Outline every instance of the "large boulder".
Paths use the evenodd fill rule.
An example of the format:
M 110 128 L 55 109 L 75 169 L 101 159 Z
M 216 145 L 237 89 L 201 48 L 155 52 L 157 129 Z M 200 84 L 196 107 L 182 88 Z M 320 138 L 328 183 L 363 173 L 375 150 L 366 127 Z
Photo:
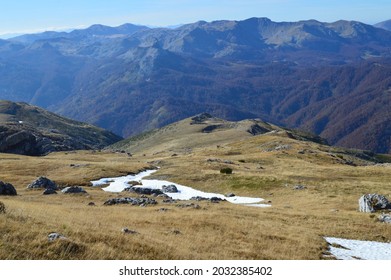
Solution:
M 169 185 L 163 185 L 162 187 L 162 191 L 165 193 L 177 193 L 178 191 L 177 187 L 173 184 Z
M 385 196 L 377 194 L 364 194 L 359 200 L 359 211 L 361 212 L 365 212 L 372 213 L 381 210 L 391 210 L 391 204 Z
M 43 189 L 58 190 L 58 186 L 52 181 L 49 179 L 45 177 L 42 176 L 40 177 L 27 186 L 28 189 Z
M 17 195 L 17 194 L 16 190 L 12 184 L 8 183 L 7 183 L 0 181 L 0 195 L 7 195 L 12 196 Z

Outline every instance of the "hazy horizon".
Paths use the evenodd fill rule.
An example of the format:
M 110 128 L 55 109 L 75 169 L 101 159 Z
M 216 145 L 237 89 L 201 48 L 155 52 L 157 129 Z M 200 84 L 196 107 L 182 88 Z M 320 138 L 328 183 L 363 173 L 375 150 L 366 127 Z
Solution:
M 333 22 L 339 20 L 354 20 L 369 24 L 375 24 L 389 19 L 388 11 L 391 7 L 391 2 L 383 0 L 375 0 L 370 2 L 362 0 L 337 1 L 333 0 L 323 1 L 297 0 L 247 0 L 239 1 L 229 0 L 223 1 L 217 0 L 212 2 L 204 0 L 168 0 L 163 2 L 154 0 L 136 0 L 131 2 L 124 0 L 111 1 L 95 0 L 75 1 L 77 0 L 57 1 L 44 0 L 30 1 L 23 0 L 15 2 L 6 0 L 2 8 L 2 15 L 0 19 L 0 38 L 10 38 L 18 35 L 36 33 L 47 31 L 68 31 L 86 28 L 94 24 L 100 24 L 110 26 L 118 26 L 125 23 L 129 23 L 154 27 L 162 27 L 173 26 L 195 22 L 201 20 L 209 21 L 218 20 L 242 20 L 253 17 L 266 17 L 277 22 L 306 20 L 313 19 L 323 22 Z

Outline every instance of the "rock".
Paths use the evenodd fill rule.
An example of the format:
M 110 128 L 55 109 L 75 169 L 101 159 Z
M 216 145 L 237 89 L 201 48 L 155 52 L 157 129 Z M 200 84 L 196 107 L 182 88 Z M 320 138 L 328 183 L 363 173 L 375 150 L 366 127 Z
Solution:
M 306 187 L 302 185 L 297 185 L 292 188 L 295 190 L 302 190 L 306 189 Z
M 193 117 L 191 120 L 192 120 L 190 124 L 192 125 L 195 124 L 202 124 L 207 120 L 213 117 L 211 116 L 213 115 L 211 115 L 207 113 L 202 113 L 198 115 Z
M 234 197 L 237 196 L 233 193 L 228 193 L 224 196 L 229 197 Z
M 38 189 L 42 188 L 47 189 L 58 190 L 58 186 L 51 180 L 45 177 L 42 176 L 40 177 L 27 186 L 28 189 Z
M 89 206 L 95 206 L 97 205 L 93 202 L 89 202 L 88 205 Z
M 127 234 L 138 234 L 138 232 L 133 230 L 129 230 L 128 228 L 122 228 L 122 233 Z
M 391 210 L 391 204 L 385 196 L 377 194 L 364 194 L 359 200 L 359 211 L 361 212 L 365 212 L 372 213 L 379 210 Z
M 0 195 L 4 195 L 11 196 L 17 195 L 17 192 L 13 185 L 9 183 L 7 183 L 0 181 Z
M 54 232 L 55 233 L 50 233 L 48 236 L 48 240 L 52 242 L 53 241 L 57 240 L 58 239 L 66 239 L 66 237 L 61 234 Z
M 177 200 L 170 198 L 166 199 L 165 199 L 161 202 L 169 204 L 177 203 Z
M 381 214 L 378 218 L 379 221 L 385 223 L 391 224 L 391 215 L 389 214 Z
M 53 189 L 45 189 L 45 192 L 44 190 L 43 195 L 47 195 L 56 194 L 58 193 Z
M 190 200 L 202 201 L 207 200 L 209 199 L 204 197 L 198 196 L 194 196 L 196 197 L 191 197 Z
M 171 197 L 166 194 L 161 194 L 156 197 L 167 199 L 171 199 Z
M 226 200 L 221 198 L 215 197 L 213 197 L 209 199 L 212 203 L 218 203 L 222 201 L 224 201 Z
M 199 196 L 195 196 L 197 197 L 193 197 L 189 199 L 192 200 L 201 201 L 208 200 L 213 203 L 217 203 L 221 201 L 225 201 L 225 199 L 219 198 L 217 197 L 207 198 Z
M 82 187 L 76 186 L 70 186 L 72 187 L 67 187 L 62 190 L 61 192 L 65 194 L 76 193 L 87 193 Z
M 176 205 L 177 207 L 182 208 L 190 208 L 197 209 L 201 209 L 201 207 L 197 204 L 191 203 L 187 203 L 185 204 L 180 204 Z
M 172 185 L 163 185 L 162 187 L 162 191 L 165 193 L 177 193 L 178 191 L 177 187 L 175 185 L 171 184 Z
M 135 187 L 131 186 L 133 187 L 128 187 L 124 189 L 124 191 L 133 192 L 138 194 L 149 195 L 153 195 L 151 194 L 158 195 L 163 194 L 163 192 L 161 190 L 157 189 L 146 188 L 140 187 Z
M 124 204 L 141 205 L 153 205 L 158 203 L 153 199 L 147 198 L 135 198 L 127 197 L 123 197 L 121 198 L 113 198 L 108 200 L 103 204 L 106 205 Z

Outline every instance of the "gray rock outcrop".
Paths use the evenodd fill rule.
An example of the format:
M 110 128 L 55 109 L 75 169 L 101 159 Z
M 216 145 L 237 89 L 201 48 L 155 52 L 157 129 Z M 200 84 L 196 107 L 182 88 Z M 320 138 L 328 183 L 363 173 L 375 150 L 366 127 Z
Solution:
M 365 212 L 372 213 L 381 210 L 391 210 L 391 204 L 385 196 L 377 194 L 364 194 L 359 200 L 359 211 L 361 212 Z
M 82 187 L 76 186 L 70 186 L 72 187 L 67 187 L 62 190 L 62 193 L 66 194 L 83 193 L 87 193 Z
M 9 183 L 7 183 L 0 181 L 0 195 L 4 195 L 11 196 L 17 195 L 17 192 L 13 185 Z
M 171 184 L 172 185 L 163 185 L 162 187 L 162 191 L 165 193 L 177 193 L 178 191 L 177 187 L 175 185 Z
M 54 190 L 58 190 L 58 186 L 51 180 L 45 177 L 42 176 L 40 177 L 27 186 L 28 189 L 41 189 Z
M 145 195 L 160 195 L 164 193 L 159 189 L 155 189 L 140 187 L 136 187 L 132 186 L 124 189 L 124 191 L 132 192 L 135 193 Z
M 113 198 L 108 200 L 103 204 L 106 205 L 124 204 L 139 205 L 137 206 L 153 205 L 158 203 L 153 199 L 147 198 L 135 198 L 127 197 L 123 197 L 121 198 Z

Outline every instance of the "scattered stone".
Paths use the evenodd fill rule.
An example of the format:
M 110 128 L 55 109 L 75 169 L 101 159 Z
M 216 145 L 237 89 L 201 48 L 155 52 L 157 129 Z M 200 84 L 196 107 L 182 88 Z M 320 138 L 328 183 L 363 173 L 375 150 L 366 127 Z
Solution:
M 170 209 L 165 208 L 161 208 L 156 211 L 162 212 L 166 212 Z
M 157 189 L 146 188 L 140 187 L 135 187 L 131 186 L 124 189 L 124 191 L 133 192 L 138 194 L 149 195 L 153 195 L 151 194 L 158 195 L 163 194 L 163 192 L 161 190 Z
M 302 185 L 297 185 L 292 188 L 295 190 L 302 190 L 306 189 L 306 187 Z
M 181 232 L 179 230 L 175 229 L 174 231 L 173 229 L 170 233 L 177 235 L 181 234 Z
M 389 214 L 381 214 L 378 218 L 379 221 L 385 223 L 391 224 L 391 215 Z
M 153 199 L 147 198 L 135 198 L 127 197 L 123 197 L 121 198 L 114 198 L 110 199 L 103 203 L 105 204 L 104 205 L 126 204 L 139 205 L 154 205 L 158 203 Z
M 225 201 L 227 200 L 217 197 L 207 198 L 199 196 L 194 197 L 190 198 L 190 200 L 203 201 L 207 200 L 213 203 L 219 203 L 221 201 Z
M 82 187 L 76 186 L 70 186 L 72 187 L 67 187 L 62 190 L 62 193 L 66 194 L 75 193 L 87 193 Z
M 129 230 L 128 228 L 122 228 L 122 233 L 127 234 L 138 234 L 138 232 L 133 230 Z
M 49 189 L 58 190 L 59 189 L 57 185 L 51 180 L 45 177 L 42 176 L 40 177 L 27 186 L 28 189 L 39 189 L 41 188 L 45 189 Z
M 186 203 L 184 204 L 180 204 L 176 205 L 177 207 L 182 208 L 190 208 L 197 209 L 201 209 L 201 208 L 198 204 L 190 203 Z
M 391 210 L 391 204 L 385 196 L 377 194 L 364 194 L 359 200 L 359 211 L 362 212 L 372 213 L 379 210 Z
M 234 197 L 237 196 L 233 193 L 228 193 L 224 196 L 229 197 Z
M 169 199 L 165 199 L 161 202 L 169 204 L 177 203 L 177 200 L 170 198 Z
M 44 190 L 43 195 L 47 195 L 56 194 L 58 193 L 53 189 L 45 189 L 45 192 Z
M 6 212 L 6 208 L 3 202 L 0 201 L 0 214 L 5 214 Z
M 4 195 L 11 196 L 17 195 L 17 192 L 13 185 L 9 183 L 6 183 L 2 181 L 0 181 L 0 195 Z
M 199 201 L 210 200 L 207 198 L 199 196 L 194 196 L 196 197 L 191 197 L 190 200 L 194 200 Z
M 163 185 L 162 187 L 162 191 L 165 193 L 177 193 L 178 191 L 177 187 L 173 184 L 169 185 Z
M 54 232 L 55 233 L 50 233 L 48 236 L 48 240 L 51 242 L 56 240 L 59 239 L 66 239 L 66 237 L 61 234 Z
M 93 202 L 89 202 L 88 205 L 89 206 L 95 206 L 97 205 Z

